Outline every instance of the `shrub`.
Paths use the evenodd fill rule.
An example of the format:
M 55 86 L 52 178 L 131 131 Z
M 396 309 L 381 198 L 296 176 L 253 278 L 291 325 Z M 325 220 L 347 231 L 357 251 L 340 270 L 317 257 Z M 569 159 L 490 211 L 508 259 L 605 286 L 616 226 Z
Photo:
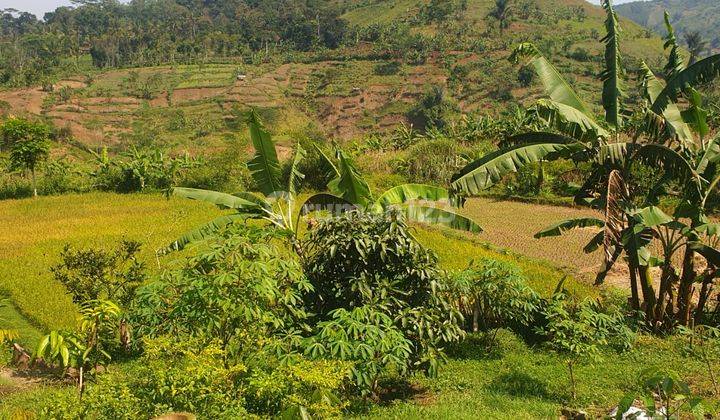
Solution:
M 540 308 L 540 298 L 527 284 L 521 273 L 519 268 L 509 263 L 487 259 L 483 259 L 475 263 L 472 263 L 469 268 L 451 277 L 450 295 L 465 317 L 466 321 L 466 329 L 474 332 L 481 331 L 495 331 L 499 328 L 514 325 L 529 326 L 534 319 L 535 314 Z
M 437 140 L 427 140 L 416 144 L 410 147 L 407 152 L 407 157 L 403 165 L 398 170 L 407 178 L 419 183 L 426 183 L 438 185 L 447 185 L 453 175 L 465 166 L 467 162 L 463 155 L 460 147 L 455 141 L 446 138 L 442 138 Z
M 364 393 L 374 392 L 379 376 L 394 373 L 404 374 L 421 368 L 431 375 L 435 375 L 444 355 L 443 350 L 445 344 L 458 340 L 463 334 L 458 325 L 462 317 L 444 298 L 446 283 L 444 275 L 437 267 L 437 256 L 417 243 L 399 214 L 376 215 L 351 212 L 344 215 L 323 220 L 313 229 L 304 247 L 306 254 L 304 258 L 305 271 L 313 287 L 312 292 L 307 294 L 305 300 L 309 310 L 319 324 L 310 346 L 305 354 L 356 361 L 353 378 L 357 387 Z M 367 331 L 366 344 L 362 345 L 358 331 Z M 388 355 L 386 360 L 378 364 L 377 358 L 382 352 Z
M 388 62 L 377 63 L 374 67 L 374 75 L 385 76 L 394 75 L 398 74 L 400 70 L 402 65 L 399 61 L 392 61 Z
M 302 306 L 301 293 L 311 290 L 298 262 L 290 256 L 289 250 L 281 248 L 277 241 L 283 236 L 275 230 L 267 230 L 255 227 L 234 226 L 209 239 L 194 258 L 189 259 L 184 268 L 166 273 L 159 279 L 139 289 L 132 320 L 138 334 L 149 336 L 169 335 L 210 337 L 219 340 L 221 347 L 231 357 L 240 355 L 240 350 L 246 346 L 257 346 L 259 341 L 277 334 L 296 335 L 298 330 L 307 329 L 302 325 L 307 316 Z
M 424 94 L 408 113 L 407 116 L 411 123 L 420 130 L 425 130 L 431 128 L 437 128 L 441 129 L 448 125 L 450 118 L 457 112 L 457 105 L 449 98 L 444 90 L 441 86 L 433 86 L 424 93 Z
M 55 280 L 63 284 L 73 298 L 74 303 L 82 304 L 93 300 L 104 299 L 111 300 L 126 308 L 134 297 L 136 289 L 146 280 L 144 263 L 138 260 L 137 255 L 141 248 L 141 243 L 134 241 L 122 241 L 115 250 L 107 250 L 98 248 L 75 250 L 70 245 L 66 245 L 60 255 L 62 262 L 51 268 Z
M 565 358 L 570 378 L 572 399 L 576 399 L 576 382 L 574 369 L 577 364 L 587 360 L 597 360 L 601 358 L 601 348 L 605 346 L 616 345 L 626 348 L 630 347 L 634 338 L 631 332 L 624 323 L 624 318 L 621 313 L 607 311 L 599 302 L 588 300 L 579 301 L 570 296 L 564 291 L 559 291 L 549 301 L 543 312 L 547 325 L 538 329 L 548 340 L 547 345 L 552 349 Z

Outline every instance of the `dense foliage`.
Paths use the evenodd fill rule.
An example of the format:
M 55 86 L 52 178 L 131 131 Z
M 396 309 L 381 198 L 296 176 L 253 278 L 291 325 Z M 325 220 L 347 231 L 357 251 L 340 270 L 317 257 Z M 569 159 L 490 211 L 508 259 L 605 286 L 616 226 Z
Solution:
M 459 327 L 462 317 L 443 296 L 447 287 L 444 275 L 437 267 L 437 257 L 431 252 L 421 247 L 412 236 L 408 227 L 399 214 L 373 215 L 351 212 L 341 216 L 323 220 L 312 230 L 306 244 L 305 269 L 314 291 L 305 298 L 309 309 L 323 323 L 319 335 L 307 351 L 361 362 L 356 368 L 358 386 L 374 390 L 378 375 L 384 369 L 371 365 L 393 366 L 401 372 L 420 369 L 435 375 L 443 357 L 444 346 L 461 338 L 462 333 Z

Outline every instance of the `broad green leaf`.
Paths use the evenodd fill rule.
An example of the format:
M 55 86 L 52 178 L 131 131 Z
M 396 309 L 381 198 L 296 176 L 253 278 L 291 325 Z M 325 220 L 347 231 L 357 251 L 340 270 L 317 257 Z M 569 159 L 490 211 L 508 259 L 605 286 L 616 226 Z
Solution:
M 305 175 L 300 172 L 299 167 L 300 163 L 306 156 L 306 152 L 298 142 L 295 152 L 291 167 L 288 183 L 288 190 L 291 194 L 295 195 L 300 184 L 301 180 L 305 178 Z
M 335 179 L 339 178 L 340 174 L 336 166 L 333 162 L 324 152 L 317 144 L 313 143 L 313 147 L 320 156 L 321 159 L 322 169 L 325 174 L 328 183 Z
M 283 187 L 280 182 L 281 176 L 281 170 L 275 146 L 268 131 L 262 126 L 256 113 L 252 111 L 248 119 L 248 123 L 250 131 L 250 136 L 255 150 L 255 154 L 253 158 L 247 165 L 250 170 L 253 177 L 262 193 L 267 196 L 282 191 Z
M 696 242 L 690 244 L 690 248 L 696 252 L 701 255 L 706 259 L 708 263 L 714 267 L 720 267 L 720 252 L 716 249 L 701 243 Z
M 668 106 L 671 102 L 676 102 L 679 93 L 684 91 L 691 87 L 695 87 L 707 83 L 711 81 L 720 75 L 720 54 L 716 54 L 699 61 L 685 69 L 669 80 L 666 86 L 653 103 L 651 108 L 654 113 L 661 114 Z
M 682 117 L 681 112 L 677 105 L 673 102 L 668 104 L 662 115 L 663 121 L 669 126 L 670 134 L 676 136 L 681 142 L 686 143 L 691 142 L 695 139 L 690 128 L 685 122 Z M 643 78 L 643 87 L 645 91 L 645 95 L 651 104 L 654 103 L 657 98 L 663 90 L 665 86 L 649 67 L 643 61 L 641 67 Z M 653 113 L 649 109 L 648 113 Z
M 666 214 L 659 208 L 655 206 L 647 206 L 633 213 L 632 215 L 636 222 L 646 227 L 650 228 L 666 224 L 672 222 L 674 219 L 670 216 Z
M 621 30 L 617 17 L 610 0 L 605 0 L 601 3 L 607 14 L 606 21 L 605 20 L 606 36 L 600 41 L 605 43 L 605 68 L 601 74 L 601 79 L 603 83 L 602 101 L 605 113 L 607 123 L 617 128 L 622 127 L 622 109 L 621 98 L 623 95 L 622 78 L 622 58 L 620 50 L 619 35 Z
M 560 157 L 569 157 L 573 154 L 584 150 L 585 146 L 579 143 L 568 144 L 560 143 L 540 143 L 538 144 L 523 144 L 507 149 L 494 152 L 468 165 L 459 172 L 453 176 L 451 184 L 453 191 L 467 195 L 476 195 L 498 182 L 506 175 L 516 171 L 528 164 Z
M 472 220 L 466 217 L 447 210 L 436 208 L 410 205 L 404 208 L 404 213 L 409 221 L 439 225 L 457 230 L 476 233 L 482 232 L 482 228 Z
M 588 254 L 594 252 L 602 246 L 604 245 L 605 241 L 605 232 L 604 230 L 597 233 L 586 245 L 583 249 L 584 252 Z
M 605 226 L 605 221 L 595 218 L 578 218 L 574 219 L 569 219 L 555 224 L 533 235 L 537 239 L 547 237 L 561 236 L 566 231 L 579 228 L 594 227 L 601 228 Z
M 556 69 L 539 51 L 535 46 L 529 43 L 525 43 L 517 46 L 513 52 L 511 60 L 517 61 L 518 57 L 531 57 L 530 62 L 544 87 L 547 94 L 553 101 L 567 106 L 573 108 L 583 114 L 590 115 L 589 109 Z
M 272 206 L 268 201 L 261 197 L 255 194 L 250 192 L 240 191 L 241 192 L 236 192 L 231 195 L 239 198 L 256 204 L 260 208 L 264 209 L 267 211 L 272 211 Z
M 719 162 L 720 162 L 720 135 L 718 135 L 708 143 L 701 159 L 696 169 L 697 173 L 707 178 L 706 171 L 711 168 Z
M 391 206 L 405 204 L 410 201 L 416 200 L 439 201 L 450 201 L 450 196 L 447 190 L 443 188 L 429 185 L 419 184 L 403 184 L 390 189 L 383 193 L 375 202 L 373 207 L 375 211 L 380 211 Z
M 689 101 L 691 106 L 686 110 L 681 112 L 681 116 L 684 122 L 685 122 L 702 138 L 708 135 L 710 131 L 707 121 L 708 116 L 708 112 L 702 108 L 702 98 L 699 92 L 693 88 L 689 88 Z
M 364 208 L 372 199 L 369 186 L 359 173 L 352 160 L 341 151 L 339 153 L 339 168 L 340 176 L 330 191 L 335 192 L 347 201 Z
M 674 29 L 670 21 L 670 14 L 665 10 L 664 16 L 664 20 L 667 32 L 667 34 L 664 39 L 665 40 L 664 49 L 670 48 L 670 51 L 667 63 L 665 67 L 665 73 L 668 79 L 670 79 L 685 69 L 684 63 L 684 59 L 680 53 L 680 48 L 678 45 Z
M 173 194 L 182 197 L 194 200 L 202 201 L 214 204 L 220 208 L 252 211 L 256 211 L 260 209 L 259 198 L 255 201 L 250 200 L 247 195 L 243 197 L 235 195 L 208 190 L 189 188 L 181 188 L 177 187 L 173 189 Z
M 594 140 L 598 138 L 605 138 L 609 137 L 609 133 L 603 128 L 588 114 L 581 112 L 574 108 L 555 101 L 544 99 L 540 99 L 535 105 L 535 109 L 538 116 L 550 127 L 558 130 L 571 137 L 582 140 Z

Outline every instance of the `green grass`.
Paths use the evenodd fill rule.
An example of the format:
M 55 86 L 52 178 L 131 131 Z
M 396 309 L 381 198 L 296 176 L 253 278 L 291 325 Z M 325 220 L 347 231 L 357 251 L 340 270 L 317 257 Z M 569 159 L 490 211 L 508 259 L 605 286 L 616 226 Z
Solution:
M 392 402 L 385 406 L 379 406 L 357 418 L 396 419 L 477 419 L 558 418 L 563 407 L 573 407 L 585 410 L 594 418 L 606 416 L 625 394 L 639 391 L 638 378 L 644 369 L 652 367 L 677 369 L 694 391 L 706 398 L 710 411 L 717 412 L 719 402 L 710 395 L 711 385 L 702 364 L 695 360 L 681 356 L 677 349 L 681 343 L 677 338 L 662 339 L 641 336 L 633 350 L 623 353 L 608 350 L 599 362 L 582 365 L 577 371 L 578 400 L 571 401 L 567 369 L 562 358 L 542 348 L 529 346 L 509 332 L 499 334 L 500 345 L 488 354 L 479 343 L 468 340 L 441 371 L 437 379 L 418 378 L 416 388 L 425 389 L 420 394 Z
M 20 338 L 19 343 L 25 347 L 31 349 L 35 349 L 43 334 L 40 329 L 33 325 L 24 317 L 20 313 L 10 302 L 9 304 L 0 307 L 0 328 L 13 330 L 17 331 Z
M 148 263 L 151 270 L 157 269 L 154 256 L 154 251 L 185 231 L 210 219 L 219 212 L 212 206 L 187 200 L 173 199 L 167 200 L 160 195 L 124 195 L 95 193 L 84 195 L 72 195 L 0 202 L 0 263 L 0 289 L 7 291 L 18 309 L 35 325 L 43 329 L 67 328 L 75 325 L 76 309 L 63 287 L 53 279 L 49 269 L 59 261 L 59 254 L 66 243 L 81 247 L 96 246 L 108 247 L 123 239 L 139 240 L 144 243 L 142 256 Z M 159 262 L 166 265 L 173 257 L 167 257 Z

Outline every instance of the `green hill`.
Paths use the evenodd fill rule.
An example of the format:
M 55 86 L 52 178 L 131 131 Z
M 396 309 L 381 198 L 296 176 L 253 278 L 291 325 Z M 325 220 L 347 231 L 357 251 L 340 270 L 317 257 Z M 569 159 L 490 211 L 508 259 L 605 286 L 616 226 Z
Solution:
M 695 31 L 699 32 L 708 43 L 709 50 L 720 51 L 720 2 L 713 0 L 654 0 L 652 1 L 638 1 L 617 6 L 618 13 L 661 34 L 665 32 L 663 15 L 666 10 L 671 14 L 671 22 L 680 35 Z
M 104 145 L 119 151 L 131 144 L 154 144 L 192 151 L 222 148 L 228 135 L 233 133 L 242 110 L 252 106 L 264 111 L 270 124 L 288 144 L 300 133 L 347 140 L 371 133 L 385 131 L 407 120 L 406 115 L 432 86 L 440 86 L 459 113 L 495 113 L 532 102 L 541 91 L 530 75 L 507 61 L 511 49 L 520 42 L 535 42 L 591 103 L 598 103 L 604 11 L 582 0 L 517 0 L 504 29 L 488 15 L 495 3 L 491 0 L 446 0 L 326 1 L 317 21 L 303 9 L 293 11 L 295 29 L 287 30 L 268 7 L 249 9 L 244 0 L 232 0 L 221 11 L 200 5 L 172 13 L 206 14 L 209 20 L 193 35 L 180 28 L 166 28 L 188 38 L 164 38 L 152 24 L 139 25 L 159 13 L 147 3 L 114 4 L 103 16 L 124 16 L 138 32 L 123 31 L 115 36 L 100 26 L 95 34 L 85 31 L 77 50 L 58 43 L 58 54 L 65 54 L 37 81 L 13 66 L 4 68 L 6 89 L 0 92 L 0 113 L 43 115 L 74 140 L 69 143 L 92 148 Z M 654 65 L 660 63 L 663 41 L 635 23 L 623 19 L 623 51 L 630 68 L 642 59 Z M 101 14 L 103 5 L 95 4 L 73 10 L 61 9 L 46 23 L 37 23 L 30 35 L 24 34 L 26 55 L 44 57 L 34 49 L 40 36 L 51 37 L 59 31 L 74 32 L 72 20 L 60 25 L 62 15 L 75 16 L 81 11 Z M 236 31 L 235 24 L 223 19 L 223 14 L 232 12 L 244 17 L 238 21 L 264 29 L 251 36 Z M 142 30 L 158 36 L 155 43 L 145 45 L 141 55 L 131 49 L 145 42 Z M 11 87 L 30 81 L 32 85 L 50 85 L 53 89 Z M 223 38 L 246 44 L 223 47 Z M 128 49 L 116 53 L 115 37 Z M 208 46 L 204 49 L 187 49 L 188 42 Z M 6 55 L 13 49 L 0 49 Z M 302 33 L 317 40 L 306 40 Z

